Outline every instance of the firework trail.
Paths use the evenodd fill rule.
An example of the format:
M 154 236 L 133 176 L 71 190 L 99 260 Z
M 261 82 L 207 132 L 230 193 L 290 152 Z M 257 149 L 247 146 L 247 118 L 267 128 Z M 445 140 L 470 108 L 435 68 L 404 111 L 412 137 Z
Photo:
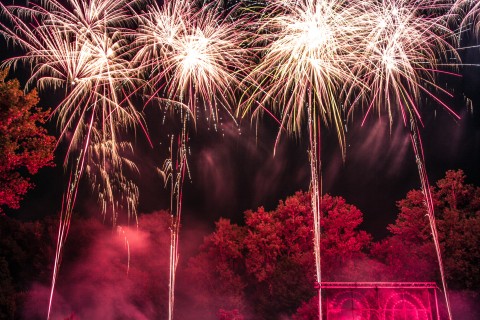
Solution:
M 187 162 L 188 126 L 190 122 L 196 123 L 201 114 L 205 115 L 207 122 L 216 128 L 219 117 L 217 109 L 221 108 L 231 115 L 229 103 L 235 100 L 235 91 L 240 85 L 239 76 L 245 69 L 248 64 L 248 51 L 241 46 L 247 35 L 239 27 L 244 22 L 242 18 L 233 20 L 231 16 L 233 11 L 224 12 L 218 4 L 197 4 L 187 1 L 174 1 L 166 0 L 161 6 L 155 3 L 148 6 L 146 11 L 138 14 L 139 28 L 134 32 L 136 52 L 133 62 L 141 73 L 149 80 L 146 86 L 150 99 L 146 102 L 155 101 L 180 113 L 182 128 L 177 147 L 177 161 L 171 177 L 172 216 L 169 295 L 169 319 L 173 319 L 174 303 L 175 276 L 178 259 L 178 244 L 182 203 L 182 188 Z M 170 162 L 171 170 L 174 162 L 172 158 Z M 172 143 L 170 154 L 174 155 Z
M 438 70 L 437 60 L 448 58 L 448 54 L 453 55 L 455 59 L 459 59 L 453 46 L 449 42 L 454 40 L 454 34 L 446 27 L 445 23 L 448 19 L 440 14 L 434 14 L 434 11 L 439 9 L 439 4 L 434 1 L 430 3 L 413 0 L 396 1 L 388 0 L 374 5 L 368 4 L 363 12 L 365 21 L 370 24 L 364 37 L 365 56 L 362 65 L 358 66 L 358 76 L 366 85 L 365 90 L 359 93 L 368 106 L 365 113 L 365 120 L 373 108 L 381 113 L 382 109 L 386 109 L 391 123 L 393 119 L 394 109 L 399 109 L 404 125 L 410 127 L 410 134 L 425 200 L 425 206 L 428 213 L 429 221 L 438 261 L 441 278 L 449 319 L 452 317 L 435 219 L 433 200 L 430 190 L 421 140 L 418 124 L 421 120 L 419 105 L 420 95 L 426 95 L 433 99 L 449 111 L 454 117 L 459 118 L 450 108 L 435 95 L 433 91 L 439 91 L 450 96 L 450 94 L 438 86 L 435 82 L 435 76 L 443 71 Z
M 37 3 L 31 3 L 31 7 L 1 6 L 2 14 L 9 20 L 10 26 L 4 24 L 0 25 L 0 31 L 4 37 L 23 49 L 24 55 L 5 60 L 4 65 L 16 67 L 20 63 L 30 66 L 31 76 L 27 85 L 37 84 L 40 89 L 50 88 L 54 90 L 62 89 L 66 95 L 53 112 L 57 115 L 61 133 L 60 140 L 68 140 L 68 149 L 65 161 L 67 167 L 70 154 L 78 154 L 73 165 L 69 183 L 65 193 L 61 212 L 50 298 L 47 318 L 50 317 L 54 290 L 62 255 L 62 251 L 67 237 L 79 182 L 88 164 L 94 161 L 103 182 L 95 185 L 105 187 L 105 192 L 100 193 L 100 199 L 105 205 L 112 205 L 112 211 L 116 211 L 112 194 L 113 189 L 124 192 L 130 210 L 135 207 L 138 196 L 132 182 L 120 178 L 118 182 L 120 186 L 113 187 L 110 182 L 122 176 L 122 162 L 118 142 L 119 129 L 133 127 L 143 121 L 129 99 L 129 93 L 135 86 L 137 81 L 129 65 L 130 55 L 128 51 L 127 40 L 122 36 L 130 19 L 128 8 L 135 2 L 127 1 L 99 0 L 82 1 L 78 0 L 69 0 L 66 6 L 54 0 L 48 0 Z M 87 168 L 90 173 L 94 172 L 92 165 Z M 112 217 L 112 222 L 116 223 L 116 213 Z M 121 188 L 121 184 L 128 185 L 126 189 Z
M 123 173 L 127 170 L 133 173 L 139 174 L 137 166 L 130 160 L 126 157 L 121 155 L 128 153 L 132 155 L 133 149 L 130 143 L 126 142 L 114 142 L 110 140 L 97 143 L 90 146 L 90 159 L 86 166 L 86 173 L 91 183 L 91 189 L 98 194 L 98 199 L 104 219 L 108 216 L 111 218 L 113 227 L 117 225 L 118 217 L 120 211 L 127 213 L 127 224 L 130 225 L 130 221 L 133 217 L 138 227 L 137 210 L 136 212 L 139 195 L 138 186 Z
M 361 34 L 357 31 L 358 7 L 353 1 L 329 0 L 312 0 L 286 1 L 274 0 L 269 2 L 261 13 L 261 17 L 258 27 L 258 38 L 260 62 L 252 72 L 249 79 L 253 84 L 253 91 L 244 104 L 243 116 L 252 109 L 254 116 L 270 108 L 280 116 L 279 122 L 282 129 L 299 136 L 306 120 L 310 144 L 309 155 L 311 174 L 311 182 L 310 187 L 314 225 L 314 247 L 316 267 L 316 279 L 319 298 L 318 315 L 322 320 L 321 285 L 320 230 L 321 184 L 320 130 L 322 122 L 327 126 L 332 125 L 336 131 L 342 154 L 345 155 L 345 139 L 342 107 L 339 98 L 348 87 L 359 84 L 354 74 L 350 71 L 350 66 L 359 58 L 358 45 Z M 278 144 L 282 130 L 280 130 L 275 145 Z
M 121 236 L 123 235 L 124 239 L 125 247 L 127 251 L 127 271 L 126 269 L 127 276 L 128 276 L 130 268 L 130 245 L 127 234 L 125 231 L 125 229 L 120 226 L 117 226 L 117 233 L 120 237 Z
M 187 173 L 189 173 L 187 159 L 186 143 L 183 143 L 189 139 L 183 135 L 186 135 L 186 128 L 184 125 L 182 133 L 178 136 L 176 149 L 175 149 L 174 144 L 175 136 L 172 134 L 170 148 L 171 155 L 164 165 L 163 171 L 166 177 L 166 184 L 170 180 L 171 208 L 170 245 L 170 255 L 169 259 L 170 263 L 169 272 L 169 290 L 168 295 L 169 303 L 168 318 L 173 320 L 174 306 L 174 294 L 176 271 L 178 264 L 179 255 L 178 251 L 179 247 L 179 236 L 182 208 L 182 202 L 183 184 Z M 175 150 L 177 151 L 175 156 L 174 151 Z

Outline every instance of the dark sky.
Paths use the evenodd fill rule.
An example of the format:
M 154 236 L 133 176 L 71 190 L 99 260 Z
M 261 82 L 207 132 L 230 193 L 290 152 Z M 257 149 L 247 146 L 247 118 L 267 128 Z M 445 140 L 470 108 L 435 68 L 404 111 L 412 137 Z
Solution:
M 307 156 L 308 140 L 284 135 L 274 157 L 273 152 L 274 141 L 278 129 L 273 121 L 265 116 L 258 131 L 246 120 L 239 129 L 231 124 L 226 124 L 217 132 L 199 124 L 196 132 L 191 130 L 191 154 L 189 158 L 191 177 L 184 185 L 184 224 L 201 221 L 213 225 L 212 221 L 224 216 L 241 223 L 243 211 L 263 205 L 268 209 L 273 209 L 279 201 L 299 190 L 307 190 L 309 183 L 309 166 Z M 407 191 L 420 186 L 416 165 L 407 130 L 401 122 L 394 122 L 391 131 L 387 118 L 374 116 L 362 127 L 358 120 L 352 123 L 347 136 L 348 145 L 346 161 L 342 161 L 335 134 L 326 128 L 322 144 L 323 182 L 324 192 L 345 197 L 347 201 L 359 207 L 364 214 L 364 228 L 378 237 L 386 235 L 386 225 L 394 221 L 396 213 L 395 202 L 403 198 Z M 459 122 L 439 107 L 425 107 L 425 125 L 422 130 L 427 168 L 431 183 L 441 178 L 447 169 L 464 169 L 469 182 L 480 185 L 480 134 L 479 99 L 474 103 L 472 109 L 464 105 L 463 99 L 458 99 L 453 105 L 462 118 Z M 137 133 L 135 158 L 141 170 L 140 175 L 136 177 L 140 188 L 139 212 L 148 212 L 169 207 L 168 189 L 164 188 L 162 179 L 155 173 L 155 167 L 161 167 L 168 140 L 158 138 L 164 129 L 161 124 L 162 113 L 151 107 L 146 113 L 154 148 L 149 147 L 141 133 Z M 57 154 L 58 167 L 42 169 L 35 179 L 37 186 L 26 198 L 17 214 L 31 217 L 46 214 L 56 214 L 59 208 L 66 178 L 61 164 L 64 155 L 60 150 Z M 98 214 L 95 200 L 84 183 L 77 208 L 80 213 Z
M 278 128 L 273 120 L 265 116 L 257 130 L 247 118 L 238 129 L 224 115 L 223 125 L 216 131 L 205 125 L 199 124 L 196 131 L 191 129 L 191 155 L 189 159 L 191 178 L 184 185 L 184 225 L 201 222 L 213 226 L 213 221 L 222 216 L 241 223 L 243 211 L 263 205 L 268 209 L 274 209 L 279 200 L 299 190 L 307 190 L 309 183 L 309 166 L 307 158 L 308 140 L 283 135 L 274 158 L 273 147 Z M 395 202 L 403 198 L 407 191 L 420 186 L 417 170 L 407 130 L 399 120 L 395 120 L 391 129 L 386 116 L 372 115 L 362 128 L 360 113 L 350 122 L 347 137 L 347 161 L 342 161 L 335 134 L 325 128 L 322 142 L 323 186 L 324 192 L 345 197 L 348 202 L 359 207 L 364 214 L 364 228 L 378 238 L 387 235 L 386 225 L 394 221 L 396 214 Z M 460 115 L 462 120 L 456 120 L 441 107 L 430 100 L 423 101 L 422 107 L 424 126 L 421 131 L 425 150 L 427 171 L 432 183 L 443 176 L 447 169 L 464 169 L 468 182 L 480 185 L 480 67 L 462 68 L 460 79 L 450 78 L 440 79 L 440 85 L 454 92 L 455 98 L 446 101 Z M 142 133 L 138 132 L 135 139 L 136 152 L 135 157 L 140 167 L 140 175 L 136 177 L 140 188 L 139 213 L 169 208 L 169 196 L 160 177 L 154 173 L 155 167 L 161 167 L 167 140 L 163 138 L 166 129 L 161 125 L 163 113 L 150 106 L 146 111 L 146 117 L 154 148 L 149 147 Z M 27 195 L 19 211 L 10 211 L 9 215 L 24 218 L 58 214 L 66 177 L 62 165 L 64 154 L 61 149 L 57 153 L 57 167 L 43 169 L 34 179 L 38 187 Z M 77 206 L 77 215 L 97 214 L 99 210 L 92 195 L 84 183 Z M 480 48 L 462 51 L 465 63 L 480 63 Z M 41 106 L 51 106 L 55 101 L 50 93 L 42 93 Z M 2 38 L 0 45 L 0 58 L 12 55 L 11 47 L 7 48 Z M 21 71 L 16 71 L 15 76 L 22 78 Z M 473 100 L 473 104 L 467 103 L 465 96 Z M 50 128 L 55 131 L 53 122 Z

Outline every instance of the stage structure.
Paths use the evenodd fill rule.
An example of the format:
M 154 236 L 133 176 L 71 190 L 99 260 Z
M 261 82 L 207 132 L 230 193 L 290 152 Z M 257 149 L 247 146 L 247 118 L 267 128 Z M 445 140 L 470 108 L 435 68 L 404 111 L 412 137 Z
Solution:
M 324 319 L 329 320 L 441 320 L 437 295 L 438 286 L 433 282 L 322 282 L 323 296 Z

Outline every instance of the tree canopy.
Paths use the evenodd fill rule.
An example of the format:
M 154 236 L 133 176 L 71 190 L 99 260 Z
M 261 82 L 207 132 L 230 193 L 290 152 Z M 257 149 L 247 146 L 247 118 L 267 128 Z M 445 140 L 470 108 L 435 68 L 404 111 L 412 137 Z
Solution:
M 451 170 L 446 172 L 445 178 L 439 180 L 436 185 L 431 188 L 433 196 L 440 243 L 447 279 L 451 288 L 480 290 L 480 253 L 478 249 L 480 245 L 480 188 L 465 182 L 466 176 L 462 170 Z M 396 274 L 398 280 L 414 280 L 429 281 L 436 280 L 438 276 L 438 268 L 427 213 L 423 201 L 423 193 L 419 190 L 411 190 L 404 199 L 400 200 L 397 204 L 399 213 L 395 223 L 388 226 L 391 235 L 376 246 L 373 254 L 387 264 L 388 268 Z
M 40 168 L 53 165 L 53 152 L 55 145 L 55 138 L 49 135 L 43 125 L 49 116 L 49 112 L 36 107 L 39 100 L 36 90 L 26 93 L 20 89 L 19 80 L 13 80 L 5 81 L 8 71 L 4 70 L 0 72 L 0 214 L 5 206 L 14 209 L 18 209 L 21 200 L 28 190 L 32 188 L 33 184 L 30 180 L 30 176 L 36 174 Z
M 217 222 L 215 231 L 206 237 L 200 253 L 191 259 L 186 274 L 195 285 L 195 290 L 206 293 L 198 296 L 196 303 L 207 314 L 214 314 L 216 310 L 239 310 L 243 314 L 250 314 L 245 318 L 254 319 L 276 319 L 280 316 L 293 314 L 302 301 L 306 301 L 316 294 L 315 287 L 312 222 L 310 193 L 298 192 L 280 203 L 275 210 L 266 211 L 262 206 L 255 211 L 245 211 L 245 226 L 240 226 L 222 218 Z M 322 237 L 321 246 L 324 271 L 324 279 L 332 281 L 349 279 L 356 262 L 367 257 L 368 249 L 371 243 L 371 236 L 358 228 L 363 220 L 362 213 L 354 206 L 346 203 L 343 198 L 326 195 L 322 198 L 321 212 L 322 216 Z
M 218 219 L 213 231 L 205 236 L 202 247 L 181 252 L 178 276 L 176 316 L 181 319 L 215 319 L 230 320 L 291 318 L 297 320 L 315 320 L 317 315 L 317 306 L 314 271 L 312 222 L 310 196 L 308 192 L 298 192 L 279 203 L 274 210 L 269 211 L 262 207 L 244 212 L 243 224 L 236 224 L 227 219 Z M 73 220 L 71 238 L 67 244 L 62 285 L 58 289 L 58 294 L 64 297 L 66 306 L 64 317 L 77 318 L 98 318 L 107 311 L 116 317 L 135 317 L 158 318 L 167 311 L 168 263 L 171 217 L 167 212 L 140 215 L 138 228 L 120 228 L 115 232 L 95 220 Z M 360 228 L 364 217 L 361 211 L 338 196 L 324 195 L 321 204 L 322 226 L 321 250 L 323 279 L 327 281 L 438 281 L 438 267 L 421 191 L 412 189 L 403 200 L 397 201 L 398 217 L 388 228 L 390 235 L 379 242 L 374 242 L 371 236 Z M 12 217 L 2 216 L 0 223 L 0 318 L 19 319 L 25 310 L 36 315 L 42 310 L 28 310 L 39 303 L 31 300 L 39 292 L 32 283 L 37 282 L 48 286 L 55 241 L 56 222 L 51 218 L 35 222 L 21 222 Z M 480 188 L 466 183 L 466 176 L 461 170 L 450 171 L 432 187 L 440 241 L 449 288 L 456 290 L 469 290 L 470 297 L 480 290 L 479 270 L 480 218 Z M 93 302 L 97 296 L 102 296 L 102 303 Z

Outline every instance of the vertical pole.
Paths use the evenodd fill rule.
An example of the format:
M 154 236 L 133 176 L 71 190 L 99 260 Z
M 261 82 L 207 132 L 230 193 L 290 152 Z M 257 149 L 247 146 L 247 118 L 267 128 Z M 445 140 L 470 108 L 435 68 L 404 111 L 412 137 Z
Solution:
M 436 307 L 436 312 L 437 320 L 440 320 L 440 317 L 439 308 L 437 294 L 437 290 L 435 287 L 434 291 L 434 295 Z
M 320 127 L 319 127 L 315 117 L 313 108 L 310 103 L 308 106 L 308 123 L 309 133 L 310 149 L 309 154 L 310 158 L 311 180 L 310 188 L 312 207 L 314 234 L 314 248 L 316 272 L 316 279 L 318 291 L 318 312 L 319 320 L 323 320 L 322 311 L 321 264 L 320 246 L 321 228 L 321 221 L 320 223 L 321 216 L 320 212 L 321 208 L 321 190 L 319 180 L 319 147 L 318 145 L 320 133 Z
M 172 136 L 171 149 L 171 199 L 172 225 L 171 230 L 170 265 L 169 282 L 169 291 L 168 295 L 169 303 L 169 308 L 168 319 L 173 320 L 174 314 L 174 305 L 176 269 L 178 264 L 179 256 L 178 250 L 179 248 L 179 237 L 182 208 L 182 198 L 183 184 L 187 168 L 187 154 L 186 150 L 187 138 L 186 130 L 187 116 L 185 115 L 183 123 L 183 128 L 177 143 L 176 157 L 174 157 L 173 146 L 173 138 Z
M 425 204 L 427 211 L 432 235 L 435 247 L 439 267 L 441 280 L 443 288 L 449 320 L 453 319 L 447 291 L 447 287 L 441 251 L 439 243 L 438 230 L 437 232 L 434 210 L 434 206 L 427 175 L 422 145 L 415 119 L 412 115 L 410 122 L 410 134 L 420 178 L 422 189 L 425 199 Z

